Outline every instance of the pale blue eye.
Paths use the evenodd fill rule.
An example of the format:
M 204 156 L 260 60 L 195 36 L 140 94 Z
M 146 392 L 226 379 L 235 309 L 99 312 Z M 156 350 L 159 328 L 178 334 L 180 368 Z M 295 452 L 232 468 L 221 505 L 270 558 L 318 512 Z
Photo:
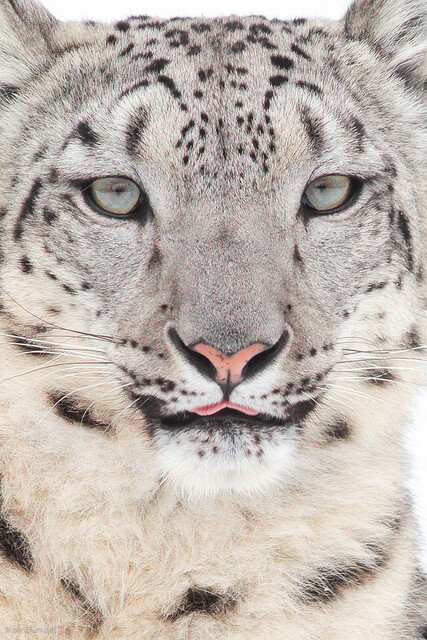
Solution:
M 138 186 L 132 181 L 125 178 L 117 177 L 109 177 L 95 180 L 89 187 L 91 198 L 96 205 L 105 212 L 117 215 L 126 215 L 132 212 L 140 200 L 141 192 Z
M 317 211 L 324 212 L 335 209 L 343 205 L 349 199 L 352 194 L 352 188 L 353 184 L 351 179 L 342 175 L 327 175 L 319 178 L 310 183 L 307 188 L 304 195 L 306 200 L 310 206 Z

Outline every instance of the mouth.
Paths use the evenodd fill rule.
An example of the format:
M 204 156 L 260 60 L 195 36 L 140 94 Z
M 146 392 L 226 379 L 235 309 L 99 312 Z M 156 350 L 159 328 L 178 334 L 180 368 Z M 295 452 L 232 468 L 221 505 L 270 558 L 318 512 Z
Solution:
M 299 424 L 315 406 L 315 400 L 304 400 L 289 407 L 286 416 L 278 417 L 254 411 L 243 407 L 235 408 L 237 406 L 225 401 L 215 406 L 227 405 L 223 408 L 203 407 L 195 409 L 193 412 L 187 411 L 160 417 L 158 423 L 159 427 L 172 432 L 181 430 L 200 429 L 210 431 L 229 431 L 236 428 L 246 427 L 250 429 L 259 428 L 289 428 Z

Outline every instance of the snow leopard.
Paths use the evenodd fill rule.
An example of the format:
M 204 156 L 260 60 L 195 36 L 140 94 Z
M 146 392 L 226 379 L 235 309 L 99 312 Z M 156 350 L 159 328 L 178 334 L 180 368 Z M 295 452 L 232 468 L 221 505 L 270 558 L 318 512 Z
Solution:
M 409 470 L 403 442 L 414 398 L 426 378 L 427 168 L 426 164 L 427 6 L 424 0 L 355 0 L 342 19 L 269 19 L 259 16 L 162 19 L 138 14 L 114 23 L 60 21 L 34 0 L 0 0 L 0 301 L 0 637 L 119 640 L 415 640 L 427 638 L 426 583 L 420 565 L 420 541 L 407 483 Z

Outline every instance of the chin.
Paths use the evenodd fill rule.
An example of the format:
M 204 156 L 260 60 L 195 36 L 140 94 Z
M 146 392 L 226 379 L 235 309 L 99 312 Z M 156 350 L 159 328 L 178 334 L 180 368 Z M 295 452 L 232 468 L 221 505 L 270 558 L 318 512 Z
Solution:
M 172 429 L 160 426 L 152 432 L 153 442 L 156 452 L 157 463 L 162 479 L 173 486 L 175 491 L 188 497 L 199 498 L 234 493 L 248 496 L 267 493 L 271 491 L 291 474 L 296 443 L 296 426 L 288 423 L 284 429 L 279 426 L 257 426 L 251 423 L 233 422 L 222 422 L 219 426 L 217 421 L 204 419 L 184 428 Z

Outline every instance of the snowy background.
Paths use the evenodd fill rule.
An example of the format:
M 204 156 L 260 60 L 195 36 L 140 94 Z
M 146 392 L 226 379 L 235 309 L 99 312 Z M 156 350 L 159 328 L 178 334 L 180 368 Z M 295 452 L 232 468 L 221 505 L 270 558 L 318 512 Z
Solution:
M 162 17 L 185 16 L 202 16 L 211 17 L 219 15 L 242 14 L 261 14 L 267 17 L 284 19 L 296 17 L 321 16 L 333 18 L 340 18 L 351 3 L 347 0 L 299 0 L 298 4 L 291 0 L 230 0 L 216 0 L 214 6 L 211 2 L 196 0 L 122 0 L 76 0 L 67 3 L 62 0 L 42 0 L 43 4 L 57 17 L 63 19 L 92 19 L 106 21 L 114 20 L 131 15 L 145 14 Z M 412 469 L 411 488 L 414 494 L 418 515 L 423 532 L 424 545 L 423 564 L 427 572 L 427 390 L 420 394 L 413 410 L 412 427 L 408 435 L 408 446 L 412 461 Z

